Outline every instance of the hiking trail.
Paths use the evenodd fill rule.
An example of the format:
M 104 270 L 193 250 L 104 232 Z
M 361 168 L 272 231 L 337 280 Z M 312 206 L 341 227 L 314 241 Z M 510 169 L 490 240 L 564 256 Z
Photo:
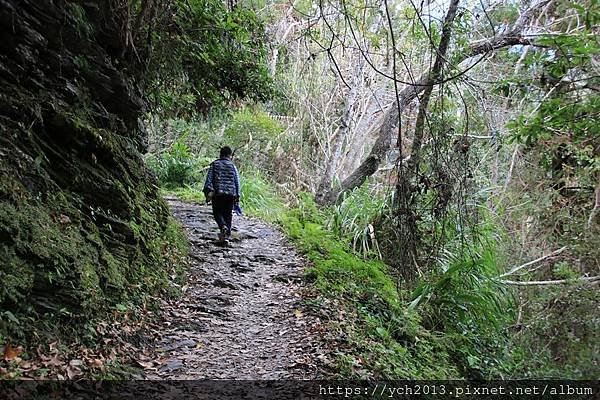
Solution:
M 143 379 L 246 379 L 251 380 L 296 379 L 314 379 L 324 376 L 320 366 L 326 352 L 321 337 L 322 327 L 318 318 L 302 311 L 302 301 L 305 288 L 301 278 L 305 261 L 286 241 L 282 234 L 262 221 L 244 216 L 234 216 L 233 241 L 226 247 L 215 242 L 217 229 L 209 206 L 184 202 L 172 197 L 166 197 L 174 216 L 185 227 L 191 246 L 191 261 L 183 296 L 174 300 L 164 302 L 161 320 L 149 327 L 148 334 L 159 360 L 146 365 Z

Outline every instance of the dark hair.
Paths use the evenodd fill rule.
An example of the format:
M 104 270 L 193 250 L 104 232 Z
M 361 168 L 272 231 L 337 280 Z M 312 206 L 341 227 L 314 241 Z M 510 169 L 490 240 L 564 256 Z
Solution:
M 220 149 L 220 158 L 223 158 L 231 156 L 233 152 L 232 153 L 232 149 L 228 146 L 225 146 Z

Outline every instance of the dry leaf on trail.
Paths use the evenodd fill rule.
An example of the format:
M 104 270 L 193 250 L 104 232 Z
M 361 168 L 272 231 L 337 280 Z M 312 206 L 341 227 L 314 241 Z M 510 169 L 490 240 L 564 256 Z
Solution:
M 14 360 L 20 356 L 20 355 L 23 351 L 23 347 L 19 346 L 15 348 L 10 345 L 8 345 L 5 347 L 3 359 L 6 361 L 9 361 Z
M 51 342 L 53 343 L 49 343 L 49 352 L 52 353 L 58 353 L 58 347 L 57 349 L 58 343 L 59 342 Z
M 45 367 L 49 367 L 61 365 L 64 363 L 56 356 L 54 356 L 47 361 L 43 361 L 42 363 Z
M 67 368 L 67 375 L 69 379 L 74 379 L 75 377 L 83 375 L 82 371 L 79 368 L 70 366 L 68 367 Z
M 83 365 L 83 361 L 79 359 L 74 359 L 69 362 L 69 365 L 73 367 L 77 367 Z
M 154 366 L 153 362 L 146 362 L 138 360 L 136 360 L 136 363 L 145 369 L 150 369 L 154 368 Z
M 92 367 L 95 368 L 101 368 L 104 364 L 102 360 L 98 359 L 94 359 L 91 364 Z
M 304 314 L 299 310 L 298 309 L 294 311 L 294 316 L 295 314 L 296 318 L 300 318 L 303 317 Z

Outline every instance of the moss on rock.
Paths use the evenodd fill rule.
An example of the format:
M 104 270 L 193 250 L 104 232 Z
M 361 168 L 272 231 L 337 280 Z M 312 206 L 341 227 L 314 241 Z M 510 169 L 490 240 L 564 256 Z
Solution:
M 0 321 L 0 337 L 30 339 L 41 329 L 40 320 L 68 315 L 70 323 L 78 326 L 91 317 L 99 316 L 122 303 L 136 303 L 149 294 L 169 288 L 169 276 L 176 275 L 178 264 L 185 252 L 185 240 L 170 218 L 168 208 L 161 198 L 154 178 L 144 165 L 141 155 L 146 138 L 138 122 L 144 107 L 136 85 L 115 57 L 119 49 L 114 46 L 120 42 L 117 31 L 103 15 L 109 11 L 106 5 L 86 5 L 74 7 L 66 3 L 35 0 L 9 1 L 0 6 L 0 30 L 3 40 L 0 46 L 0 211 L 0 310 L 9 312 L 19 323 L 12 319 Z

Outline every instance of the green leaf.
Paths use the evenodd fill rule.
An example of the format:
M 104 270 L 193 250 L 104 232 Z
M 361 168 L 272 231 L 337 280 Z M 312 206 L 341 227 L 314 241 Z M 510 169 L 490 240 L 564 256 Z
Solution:
M 377 334 L 381 337 L 383 337 L 387 336 L 387 330 L 385 328 L 381 327 L 377 327 L 376 330 Z
M 4 311 L 4 313 L 3 314 L 11 321 L 17 324 L 19 324 L 19 321 L 13 313 L 9 311 Z

